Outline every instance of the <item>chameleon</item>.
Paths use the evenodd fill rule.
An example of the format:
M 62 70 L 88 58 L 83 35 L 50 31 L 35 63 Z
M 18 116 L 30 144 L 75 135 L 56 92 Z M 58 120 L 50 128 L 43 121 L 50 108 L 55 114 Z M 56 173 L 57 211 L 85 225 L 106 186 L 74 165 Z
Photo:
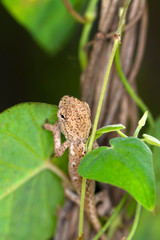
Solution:
M 81 193 L 82 177 L 78 173 L 78 167 L 81 160 L 86 154 L 86 143 L 90 133 L 91 127 L 91 117 L 90 108 L 87 102 L 81 101 L 77 98 L 66 95 L 62 97 L 59 103 L 57 117 L 58 115 L 58 121 L 54 125 L 46 123 L 42 126 L 47 130 L 51 131 L 53 135 L 54 139 L 54 146 L 55 156 L 60 157 L 64 152 L 69 147 L 69 173 L 72 183 L 80 197 Z M 86 185 L 85 206 L 85 211 L 96 232 L 100 231 L 101 227 L 96 211 L 94 194 L 95 188 L 95 181 L 87 179 Z M 61 132 L 65 135 L 66 141 L 61 145 L 61 135 L 60 137 Z M 102 235 L 100 240 L 107 240 L 106 236 Z

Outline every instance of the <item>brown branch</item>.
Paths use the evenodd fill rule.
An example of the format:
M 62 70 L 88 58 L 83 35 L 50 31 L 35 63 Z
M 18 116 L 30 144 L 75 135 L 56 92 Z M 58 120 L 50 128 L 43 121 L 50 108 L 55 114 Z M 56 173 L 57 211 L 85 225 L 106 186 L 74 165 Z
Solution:
M 132 82 L 133 82 L 139 70 L 144 53 L 145 46 L 146 42 L 147 29 L 148 23 L 148 10 L 146 5 L 145 7 L 143 17 L 141 22 L 140 27 L 141 30 L 139 34 L 139 40 L 138 45 L 136 53 L 137 51 L 137 53 L 135 57 L 135 60 L 132 67 L 132 70 L 129 77 L 129 81 Z
M 131 20 L 130 21 L 130 22 L 125 25 L 124 32 L 126 32 L 138 22 L 141 18 L 143 14 L 143 9 L 140 9 L 136 16 Z M 110 32 L 105 35 L 102 35 L 104 34 L 99 32 L 95 34 L 97 35 L 95 36 L 96 40 L 100 40 L 100 41 L 112 38 L 114 37 L 115 31 L 111 31 L 113 32 Z M 91 40 L 93 41 L 90 41 L 86 44 L 85 49 L 86 49 L 94 44 L 95 40 Z

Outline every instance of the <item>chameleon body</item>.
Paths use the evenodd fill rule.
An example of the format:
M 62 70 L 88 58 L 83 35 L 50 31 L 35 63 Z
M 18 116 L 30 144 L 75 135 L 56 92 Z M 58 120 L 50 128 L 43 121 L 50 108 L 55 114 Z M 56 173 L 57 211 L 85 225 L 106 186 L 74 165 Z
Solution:
M 64 96 L 59 102 L 58 111 L 58 121 L 53 125 L 47 123 L 43 125 L 47 130 L 52 131 L 54 137 L 54 141 L 55 155 L 60 157 L 69 146 L 69 172 L 71 180 L 79 196 L 81 193 L 82 177 L 78 173 L 78 167 L 81 160 L 87 152 L 85 150 L 86 146 L 86 142 L 90 132 L 91 126 L 90 113 L 90 109 L 88 104 L 79 100 L 76 98 L 68 96 Z M 94 194 L 95 188 L 95 180 L 87 180 L 86 186 L 85 205 L 85 210 L 93 226 L 97 232 L 101 229 L 101 226 L 97 216 L 95 204 Z M 66 140 L 62 145 L 60 138 L 60 131 L 64 134 Z M 101 239 L 106 240 L 106 236 L 102 235 Z

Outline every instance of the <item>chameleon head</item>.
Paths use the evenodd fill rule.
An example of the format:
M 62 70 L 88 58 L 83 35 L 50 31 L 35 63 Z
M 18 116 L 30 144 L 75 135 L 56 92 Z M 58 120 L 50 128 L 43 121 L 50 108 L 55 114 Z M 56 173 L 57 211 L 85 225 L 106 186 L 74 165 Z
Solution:
M 71 141 L 76 141 L 77 139 L 81 139 L 88 138 L 90 131 L 91 128 L 90 111 L 89 105 L 85 102 L 79 100 L 79 99 L 72 97 L 68 96 L 64 96 L 59 103 L 58 116 L 58 118 L 61 130 L 67 139 Z

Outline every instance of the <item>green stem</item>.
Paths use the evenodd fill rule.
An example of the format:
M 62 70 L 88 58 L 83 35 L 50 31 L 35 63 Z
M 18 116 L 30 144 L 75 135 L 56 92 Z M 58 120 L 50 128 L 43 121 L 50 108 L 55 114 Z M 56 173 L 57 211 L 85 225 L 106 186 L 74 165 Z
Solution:
M 79 44 L 79 51 L 78 51 L 80 66 L 83 71 L 87 64 L 87 56 L 84 50 L 84 48 L 86 45 L 88 41 L 90 32 L 93 24 L 93 22 L 95 18 L 95 11 L 98 0 L 90 0 L 90 2 L 88 6 L 85 14 L 85 18 L 88 20 L 84 26 L 82 32 Z
M 126 15 L 128 7 L 131 1 L 132 0 L 126 0 L 122 13 L 121 17 L 120 15 L 120 20 L 118 25 L 117 34 L 121 36 L 122 34 L 123 27 L 125 20 Z
M 98 124 L 100 114 L 101 110 L 104 97 L 105 92 L 109 77 L 113 61 L 115 55 L 119 42 L 119 40 L 117 39 L 115 39 L 114 43 L 110 57 L 106 73 L 102 88 L 100 97 L 98 105 L 96 114 L 95 118 L 92 132 L 89 143 L 88 147 L 88 151 L 91 151 L 92 150 L 92 146 L 94 141 L 94 136 L 95 138 L 96 131 Z
M 133 136 L 137 138 L 140 131 L 142 127 L 139 125 L 138 125 L 135 131 Z
M 78 51 L 80 66 L 82 71 L 84 70 L 87 64 L 88 59 L 84 49 L 85 46 L 88 41 L 90 31 L 92 27 L 92 22 L 85 24 L 83 28 L 79 44 L 79 51 Z
M 133 225 L 131 231 L 126 240 L 131 240 L 134 235 L 137 228 L 137 227 L 139 220 L 141 208 L 141 206 L 138 202 L 137 205 L 135 217 Z
M 119 35 L 118 38 L 116 37 L 115 36 L 114 43 L 109 60 L 107 68 L 106 73 L 102 87 L 101 94 L 100 96 L 96 114 L 91 135 L 91 136 L 88 147 L 87 153 L 91 151 L 92 149 L 93 144 L 99 119 L 100 114 L 103 101 L 110 73 L 114 58 L 117 48 L 119 43 L 122 30 L 123 24 L 129 4 L 132 1 L 130 0 L 126 0 L 123 10 L 123 12 L 120 18 L 120 22 L 118 26 L 117 35 Z M 79 226 L 79 239 L 83 234 L 83 218 L 84 210 L 83 212 L 81 211 L 85 209 L 84 208 L 85 191 L 86 179 L 83 178 L 82 184 L 81 199 L 80 207 Z M 97 3 L 97 0 L 92 0 L 90 3 L 91 13 L 93 13 L 93 8 L 95 7 L 95 3 Z M 84 195 L 83 193 L 84 190 Z
M 79 223 L 79 235 L 78 233 L 79 239 L 83 234 L 83 222 L 84 208 L 85 191 L 86 187 L 86 180 L 88 179 L 84 178 L 82 180 L 82 186 L 81 195 L 80 208 Z
M 137 138 L 139 133 L 143 126 L 145 126 L 148 115 L 148 111 L 146 111 L 141 118 L 138 123 L 138 125 L 133 136 Z
M 98 105 L 96 114 L 95 119 L 91 136 L 88 147 L 88 152 L 92 150 L 92 146 L 94 141 L 94 136 L 95 138 L 96 131 L 98 124 L 100 114 L 104 97 L 106 88 L 108 81 L 110 73 L 114 58 L 115 54 L 119 44 L 119 38 L 115 38 L 114 40 L 114 44 L 112 50 L 109 60 L 105 77 L 102 87 L 101 93 Z M 118 26 L 117 34 L 121 36 L 121 32 L 122 30 L 123 24 L 126 14 L 129 4 L 132 1 L 130 0 L 126 0 L 126 2 L 123 9 L 123 12 L 120 18 L 120 22 Z
M 129 94 L 139 107 L 142 111 L 143 112 L 145 112 L 147 110 L 149 113 L 148 120 L 151 127 L 154 125 L 154 120 L 150 111 L 143 101 L 138 97 L 132 88 L 124 74 L 120 63 L 120 58 L 119 54 L 120 48 L 118 48 L 115 56 L 115 62 L 117 70 L 117 71 L 122 82 L 126 90 Z
M 98 240 L 100 237 L 107 229 L 111 223 L 117 215 L 121 209 L 122 207 L 123 206 L 128 194 L 125 194 L 118 205 L 115 209 L 112 215 L 103 227 L 93 239 L 94 240 Z
M 125 137 L 127 137 L 127 135 L 126 135 L 122 132 L 119 130 L 117 132 L 120 136 Z
M 137 201 L 137 206 L 135 216 L 134 222 L 131 230 L 129 235 L 128 236 L 126 240 L 131 240 L 137 228 L 138 223 L 140 215 L 141 207 L 141 203 L 140 205 Z M 145 124 L 147 117 L 148 113 L 145 113 L 141 119 L 140 120 L 136 130 L 134 134 L 134 137 L 137 137 L 140 130 Z

